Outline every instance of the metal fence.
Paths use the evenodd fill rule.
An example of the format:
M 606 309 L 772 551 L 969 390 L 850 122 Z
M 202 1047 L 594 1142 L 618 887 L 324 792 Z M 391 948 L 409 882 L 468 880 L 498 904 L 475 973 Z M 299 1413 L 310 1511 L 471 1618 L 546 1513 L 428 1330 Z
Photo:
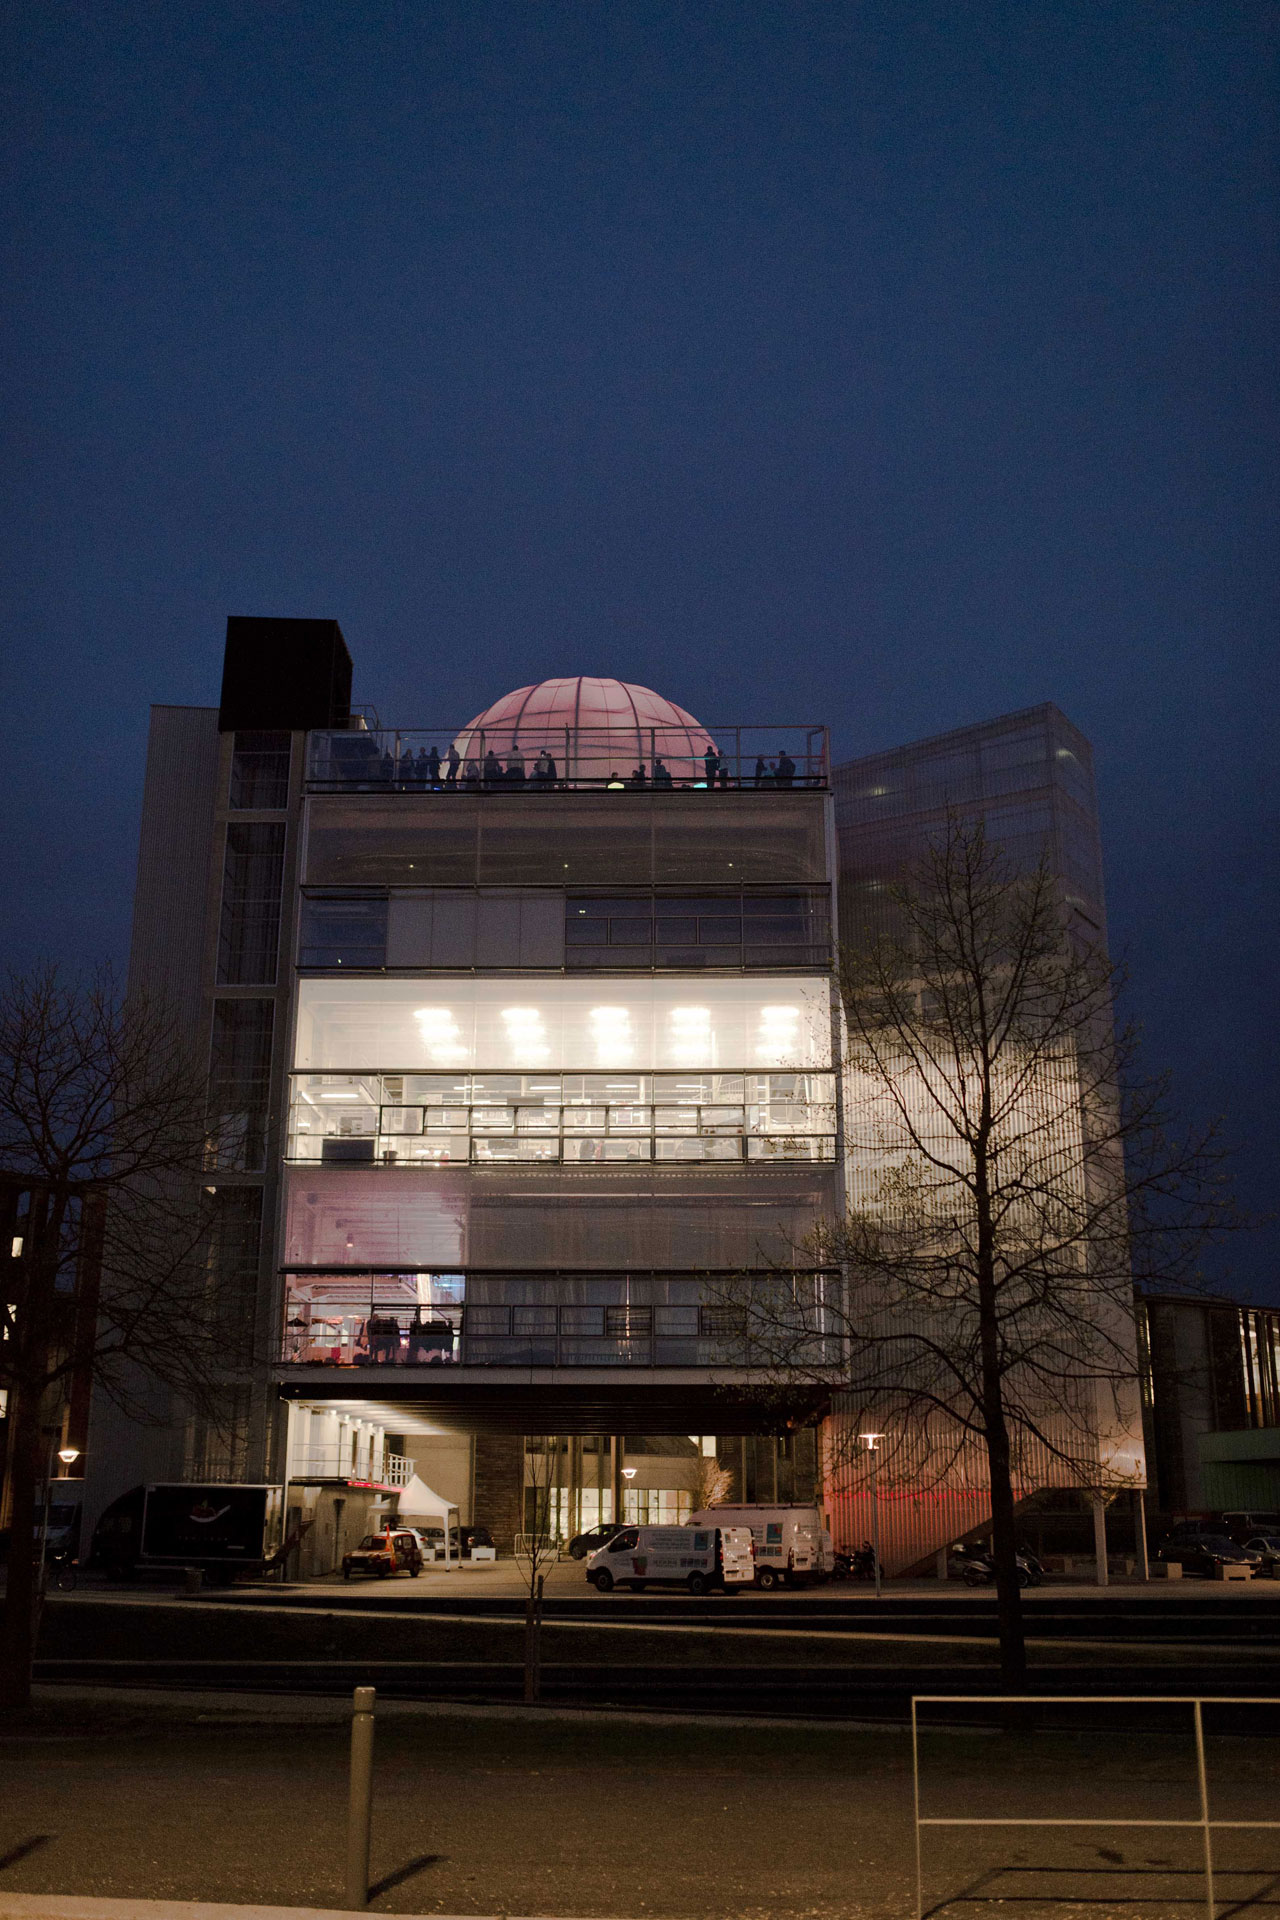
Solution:
M 1210 1815 L 1202 1710 L 1204 1706 L 1280 1706 L 1280 1696 L 1046 1695 L 912 1695 L 911 1724 L 916 1873 L 916 1920 L 924 1920 L 922 1835 L 924 1828 L 1087 1827 L 1197 1830 L 1202 1835 L 1206 1920 L 1215 1920 L 1216 1910 L 1212 1835 L 1217 1831 L 1280 1830 L 1280 1821 L 1213 1820 Z M 1200 1811 L 1197 1819 L 1149 1819 L 1116 1817 L 1035 1816 L 1029 1817 L 922 1817 L 920 1807 L 918 1708 L 923 1705 L 994 1705 L 1006 1708 L 1033 1705 L 1143 1706 L 1178 1705 L 1192 1708 Z

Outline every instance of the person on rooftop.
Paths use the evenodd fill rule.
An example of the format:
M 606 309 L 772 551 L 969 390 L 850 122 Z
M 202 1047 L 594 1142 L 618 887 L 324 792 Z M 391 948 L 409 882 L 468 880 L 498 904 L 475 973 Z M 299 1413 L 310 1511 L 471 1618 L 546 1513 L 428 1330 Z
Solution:
M 449 746 L 446 758 L 447 770 L 445 776 L 445 785 L 449 788 L 456 788 L 461 759 L 455 743 L 451 742 Z
M 513 740 L 511 749 L 507 757 L 507 777 L 510 784 L 515 785 L 525 784 L 525 761 L 517 741 Z
M 783 748 L 779 753 L 776 771 L 776 782 L 778 786 L 790 788 L 793 784 L 796 768 L 796 764 Z
M 491 746 L 484 754 L 483 765 L 484 785 L 489 786 L 497 786 L 503 783 L 503 770 L 501 762 Z
M 653 787 L 671 788 L 673 784 L 672 776 L 661 757 L 655 757 L 653 766 L 652 783 Z
M 437 748 L 433 743 L 426 756 L 426 768 L 427 784 L 434 789 L 440 785 L 440 771 L 441 759 Z
M 715 787 L 717 774 L 719 767 L 719 758 L 714 746 L 709 744 L 704 754 L 705 780 L 706 789 L 710 790 Z
M 632 771 L 627 784 L 633 788 L 646 788 L 648 784 L 645 765 L 641 763 Z

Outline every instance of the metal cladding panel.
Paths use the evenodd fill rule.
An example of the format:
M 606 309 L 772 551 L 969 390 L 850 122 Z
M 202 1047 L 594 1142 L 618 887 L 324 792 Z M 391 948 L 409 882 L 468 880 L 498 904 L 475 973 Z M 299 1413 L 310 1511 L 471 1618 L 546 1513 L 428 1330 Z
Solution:
M 163 995 L 173 1006 L 194 1040 L 202 1038 L 201 1007 L 219 762 L 218 711 L 210 708 L 156 706 L 152 708 L 143 802 L 129 972 L 129 990 Z
M 873 1536 L 873 1513 L 869 1459 L 856 1440 L 859 1431 L 876 1431 L 882 1441 L 878 1493 L 881 1559 L 887 1573 L 899 1574 L 922 1565 L 941 1550 L 990 1525 L 991 1507 L 985 1449 L 976 1437 L 947 1446 L 939 1432 L 927 1443 L 919 1423 L 913 1428 L 866 1408 L 855 1414 L 840 1407 L 824 1421 L 824 1496 L 837 1545 L 856 1545 Z M 1043 1439 L 1022 1428 L 1013 1434 L 1018 1461 L 1013 1472 L 1014 1500 L 1021 1503 L 1042 1490 L 1101 1486 L 1112 1492 L 1146 1485 L 1146 1470 L 1135 1381 L 1133 1393 L 1114 1401 L 1109 1390 L 1099 1393 L 1089 1434 L 1047 1405 L 1041 1420 Z

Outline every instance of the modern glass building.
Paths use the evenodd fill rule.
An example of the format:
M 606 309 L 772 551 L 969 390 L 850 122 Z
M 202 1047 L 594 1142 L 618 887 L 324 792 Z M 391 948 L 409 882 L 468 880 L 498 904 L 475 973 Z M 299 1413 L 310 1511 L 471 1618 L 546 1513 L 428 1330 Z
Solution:
M 803 1272 L 819 1303 L 834 1277 L 804 1271 L 804 1237 L 844 1205 L 840 1022 L 831 969 L 838 926 L 856 929 L 947 793 L 1023 808 L 1027 846 L 1049 844 L 1079 906 L 1101 926 L 1101 887 L 1087 745 L 1051 707 L 833 771 L 823 726 L 705 725 L 660 694 L 609 679 L 555 679 L 505 695 L 476 716 L 398 730 L 351 706 L 351 660 L 335 622 L 231 619 L 220 707 L 152 709 L 130 977 L 171 998 L 210 1069 L 209 1183 L 218 1206 L 210 1275 L 246 1336 L 228 1362 L 225 1433 L 160 1404 L 148 1429 L 95 1409 L 87 1517 L 139 1480 L 284 1480 L 292 1513 L 312 1519 L 296 1570 L 326 1572 L 372 1513 L 411 1500 L 415 1475 L 507 1547 L 522 1528 L 533 1465 L 549 1463 L 564 1532 L 616 1517 L 675 1521 L 702 1502 L 710 1462 L 729 1470 L 737 1499 L 822 1499 L 821 1429 L 810 1401 L 761 1431 L 716 1293 L 721 1274 Z

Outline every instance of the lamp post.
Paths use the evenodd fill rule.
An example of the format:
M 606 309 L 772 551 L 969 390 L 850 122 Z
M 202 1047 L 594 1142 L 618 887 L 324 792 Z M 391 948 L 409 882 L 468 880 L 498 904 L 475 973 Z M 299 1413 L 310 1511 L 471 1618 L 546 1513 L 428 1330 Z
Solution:
M 44 1480 L 42 1507 L 41 1545 L 39 1565 L 38 1594 L 43 1600 L 46 1584 L 47 1545 L 53 1473 L 54 1445 L 51 1437 Z M 72 1447 L 65 1447 L 57 1451 L 57 1458 L 66 1466 L 73 1464 L 80 1456 L 80 1449 Z
M 877 1600 L 881 1599 L 881 1573 L 878 1492 L 878 1442 L 884 1435 L 876 1432 L 863 1432 L 858 1435 L 860 1441 L 865 1447 L 870 1458 L 871 1468 L 872 1524 L 875 1591 Z
M 635 1467 L 622 1466 L 621 1471 L 621 1476 L 627 1483 L 627 1490 L 629 1491 L 630 1487 L 636 1476 L 637 1470 Z

